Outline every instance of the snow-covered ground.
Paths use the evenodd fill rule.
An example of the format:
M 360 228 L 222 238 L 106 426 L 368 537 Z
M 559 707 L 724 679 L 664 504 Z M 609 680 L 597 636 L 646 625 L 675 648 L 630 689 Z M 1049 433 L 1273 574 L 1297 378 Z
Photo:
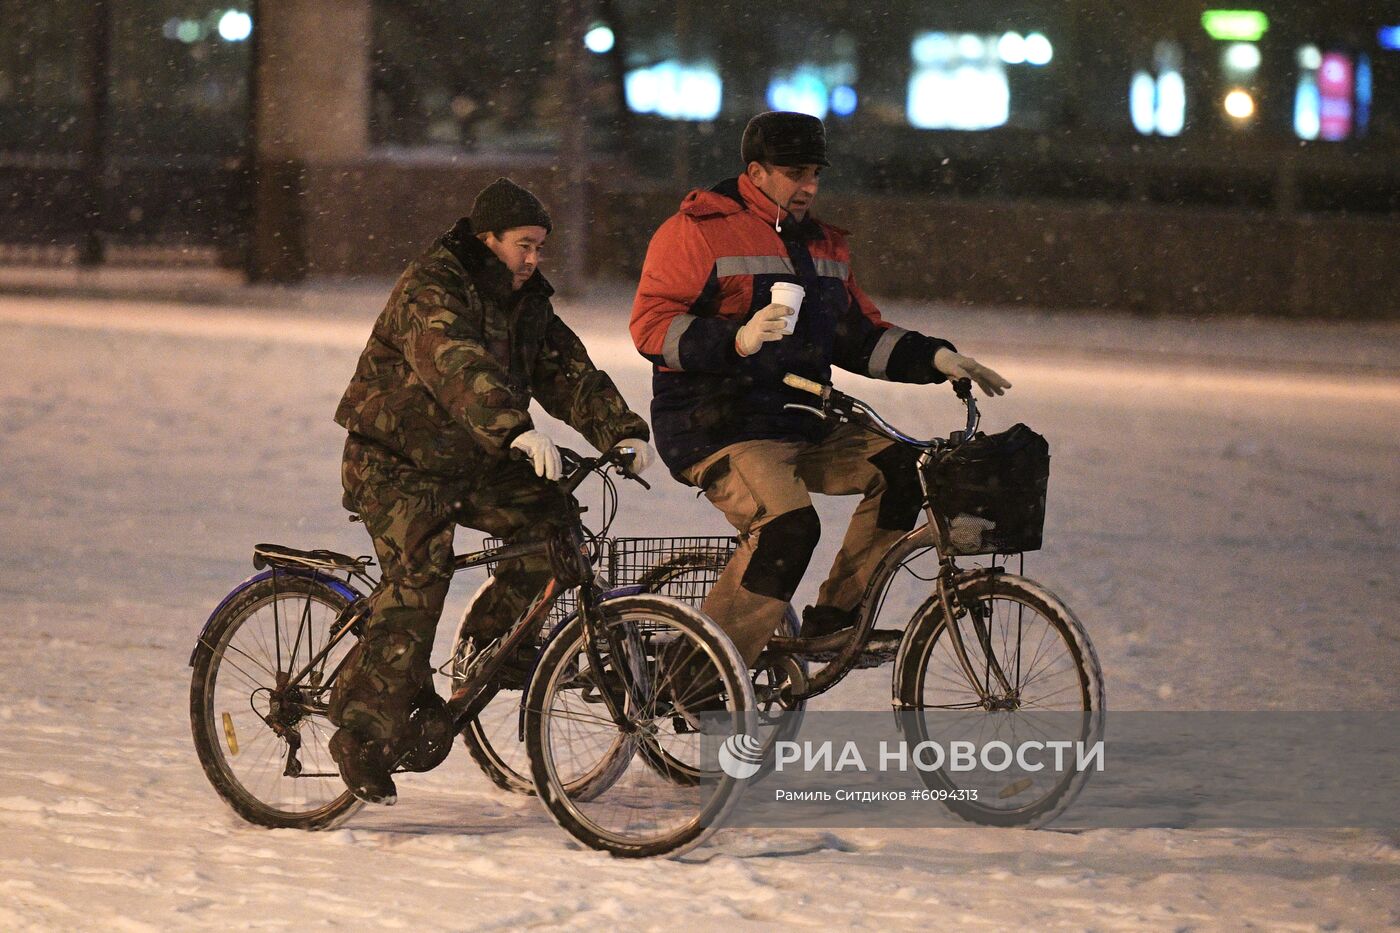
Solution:
M 434 774 L 402 777 L 397 808 L 368 810 L 326 835 L 262 830 L 241 823 L 211 791 L 194 757 L 187 721 L 188 653 L 206 614 L 228 588 L 250 572 L 251 545 L 261 540 L 363 553 L 368 543 L 339 508 L 340 429 L 329 418 L 384 293 L 372 288 L 293 291 L 260 307 L 0 297 L 0 542 L 0 929 L 467 929 L 535 925 L 733 928 L 771 925 L 970 928 L 1375 929 L 1400 926 L 1400 834 L 1373 831 L 1121 830 L 1015 832 L 985 829 L 725 831 L 683 861 L 622 862 L 580 848 L 553 826 L 535 801 L 497 793 L 459 751 Z M 1142 321 L 1104 316 L 965 311 L 904 304 L 887 310 L 895 321 L 949 337 L 1016 383 L 1012 393 L 985 405 L 990 430 L 1023 420 L 1050 437 L 1054 456 L 1046 550 L 1030 557 L 1026 570 L 1061 593 L 1085 622 L 1103 660 L 1111 709 L 1400 710 L 1400 581 L 1400 326 Z M 647 403 L 649 376 L 626 337 L 626 294 L 604 292 L 562 309 L 635 406 Z M 658 513 L 678 533 L 724 533 L 718 514 L 658 472 L 653 493 L 627 491 L 618 533 L 654 533 Z M 850 377 L 843 384 L 918 434 L 954 428 L 959 409 L 947 389 L 897 388 Z M 888 684 L 866 672 L 822 701 L 829 708 L 885 708 Z M 459 581 L 445 615 L 455 620 L 474 581 Z M 820 504 L 829 539 L 842 518 L 838 502 Z M 823 570 L 835 546 L 827 541 L 813 564 Z

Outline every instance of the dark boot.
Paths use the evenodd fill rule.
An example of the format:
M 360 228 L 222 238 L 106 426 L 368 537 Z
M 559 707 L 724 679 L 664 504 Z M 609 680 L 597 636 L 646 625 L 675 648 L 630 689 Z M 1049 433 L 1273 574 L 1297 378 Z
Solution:
M 340 728 L 331 739 L 328 747 L 331 756 L 336 763 L 342 778 L 355 797 L 366 802 L 392 806 L 397 800 L 396 788 L 391 776 L 393 764 L 387 743 L 364 739 L 347 728 Z
M 527 684 L 533 671 L 539 652 L 539 647 L 531 642 L 517 648 L 506 655 L 497 676 L 501 688 L 507 690 L 523 690 Z
M 717 670 L 708 658 L 687 639 L 682 638 L 664 647 L 658 658 L 658 698 L 672 707 L 673 711 L 687 721 L 696 731 L 701 728 L 700 718 L 703 714 L 723 712 L 726 708 L 725 699 Z
M 533 642 L 527 642 L 505 655 L 496 675 L 498 686 L 504 690 L 523 690 L 527 684 L 535 666 L 541 647 Z M 499 636 L 487 636 L 483 637 L 471 636 L 464 658 L 468 661 L 474 657 L 480 646 L 491 644 Z
M 857 615 L 855 610 L 843 610 L 831 606 L 815 605 L 805 608 L 799 635 L 804 638 L 815 638 L 833 634 L 852 627 L 856 624 Z

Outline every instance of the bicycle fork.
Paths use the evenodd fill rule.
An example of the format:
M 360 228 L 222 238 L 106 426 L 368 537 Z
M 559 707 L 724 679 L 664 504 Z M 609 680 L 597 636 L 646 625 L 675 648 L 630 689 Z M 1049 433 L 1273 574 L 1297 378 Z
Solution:
M 625 692 L 624 698 L 631 701 L 633 709 L 641 710 L 647 707 L 642 689 L 633 676 L 629 662 L 629 658 L 642 658 L 645 668 L 645 656 L 634 629 L 628 645 L 624 645 L 614 628 L 604 624 L 596 605 L 596 597 L 591 593 L 580 603 L 585 629 L 585 649 L 591 669 L 595 672 L 596 685 L 612 720 L 624 734 L 635 733 L 638 727 L 626 713 L 626 707 L 608 687 L 598 646 L 598 637 L 600 633 L 614 662 L 613 666 Z
M 989 709 L 1014 709 L 1017 701 L 1017 687 L 1005 672 L 992 646 L 990 631 L 981 606 L 974 601 L 972 605 L 964 606 L 956 593 L 956 588 L 950 585 L 951 567 L 938 575 L 938 593 L 944 614 L 944 619 L 958 664 L 969 684 L 978 694 Z M 960 621 L 964 616 L 969 617 L 985 662 L 985 669 L 979 673 L 974 667 L 964 640 Z M 994 680 L 997 690 L 991 689 Z

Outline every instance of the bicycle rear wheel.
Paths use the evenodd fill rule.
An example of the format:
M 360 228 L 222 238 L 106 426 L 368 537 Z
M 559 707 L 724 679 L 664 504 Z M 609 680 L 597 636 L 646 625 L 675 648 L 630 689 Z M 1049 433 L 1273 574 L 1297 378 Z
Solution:
M 952 741 L 971 741 L 978 749 L 995 740 L 1015 749 L 1025 742 L 1067 741 L 1091 744 L 1102 736 L 1105 697 L 1100 662 L 1081 624 L 1062 601 L 1034 581 L 1009 574 L 977 576 L 959 586 L 959 601 L 969 611 L 957 622 L 974 680 L 961 665 L 941 602 L 933 596 L 917 611 L 896 669 L 895 694 L 902 708 L 901 722 L 911 746 L 929 740 L 946 747 Z M 1019 765 L 1000 770 L 986 768 L 919 770 L 926 787 L 948 794 L 943 803 L 963 820 L 985 825 L 1032 828 L 1047 824 L 1070 805 L 1089 779 L 1089 770 L 1023 769 Z
M 771 761 L 769 754 L 778 741 L 792 739 L 799 730 L 806 704 L 805 699 L 790 700 L 792 693 L 806 688 L 807 662 L 801 657 L 783 656 L 767 663 L 761 658 L 759 664 L 749 672 L 755 695 L 759 740 L 766 769 Z M 706 778 L 708 772 L 695 767 L 684 721 L 674 716 L 670 728 L 658 728 L 657 733 L 644 737 L 639 750 L 647 764 L 668 780 L 683 784 L 694 784 Z M 799 633 L 800 623 L 792 607 L 788 606 L 774 634 L 793 638 Z M 676 744 L 681 746 L 681 754 L 671 754 L 670 747 Z
M 670 729 L 677 710 L 692 699 L 685 685 L 675 686 L 660 668 L 663 651 L 686 659 L 696 684 L 703 683 L 716 699 L 715 725 L 730 735 L 753 735 L 756 729 L 753 692 L 746 670 L 727 636 L 699 612 L 665 597 L 636 595 L 601 602 L 602 625 L 621 649 L 614 655 L 601 631 L 597 642 L 598 666 L 590 660 L 584 620 L 574 619 L 547 645 L 529 689 L 526 707 L 526 741 L 534 781 L 552 818 L 566 831 L 590 847 L 628 858 L 680 853 L 700 843 L 713 830 L 734 801 L 741 786 L 735 779 L 711 769 L 714 778 L 680 785 L 656 773 L 637 752 L 643 743 Z M 668 755 L 692 768 L 703 770 L 700 732 L 692 731 L 681 741 L 668 741 Z M 611 717 L 603 692 L 607 690 L 626 717 L 621 727 Z
M 357 595 L 344 584 L 323 577 L 280 572 L 248 585 L 219 610 L 194 653 L 190 700 L 191 727 L 199 761 L 216 791 L 244 820 L 273 828 L 325 829 L 342 821 L 362 805 L 346 788 L 326 746 L 335 729 L 325 716 L 332 680 L 357 639 L 348 635 L 294 687 L 287 683 L 329 643 L 336 622 Z

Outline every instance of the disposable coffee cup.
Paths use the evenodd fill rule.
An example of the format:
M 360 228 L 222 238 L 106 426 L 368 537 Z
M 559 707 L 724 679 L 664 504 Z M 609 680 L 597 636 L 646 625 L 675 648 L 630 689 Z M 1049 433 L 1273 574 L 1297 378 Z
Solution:
M 785 282 L 778 282 L 773 285 L 771 291 L 772 302 L 792 309 L 790 314 L 785 316 L 783 334 L 790 334 L 794 332 L 800 308 L 805 296 L 805 290 L 801 285 Z

